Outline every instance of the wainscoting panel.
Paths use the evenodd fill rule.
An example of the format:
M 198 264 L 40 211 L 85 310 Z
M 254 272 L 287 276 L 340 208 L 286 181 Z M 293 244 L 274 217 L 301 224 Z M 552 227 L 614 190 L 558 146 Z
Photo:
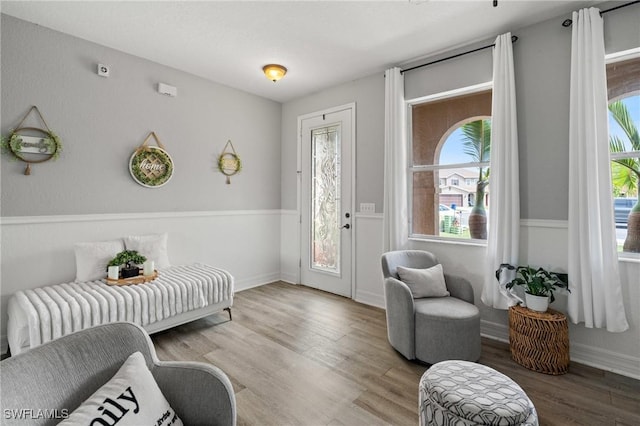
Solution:
M 581 324 L 570 324 L 571 359 L 576 362 L 635 378 L 640 380 L 640 286 L 637 278 L 640 274 L 639 263 L 620 261 L 620 269 L 626 311 L 630 329 L 623 333 L 611 333 L 601 329 L 590 329 Z M 410 240 L 410 248 L 427 250 L 435 253 L 447 272 L 466 277 L 474 288 L 476 303 L 480 309 L 482 317 L 481 332 L 483 336 L 508 343 L 508 312 L 493 309 L 483 305 L 480 300 L 483 284 L 483 262 L 486 248 L 482 246 L 440 241 Z M 357 224 L 356 237 L 357 250 L 356 261 L 356 301 L 383 307 L 384 299 L 379 259 L 382 252 L 382 215 L 356 215 Z M 568 259 L 567 248 L 568 234 L 567 221 L 523 220 L 521 224 L 520 243 L 520 263 L 541 266 L 560 272 L 566 272 Z M 566 296 L 560 294 L 552 307 L 566 313 Z
M 1 278 L 2 312 L 6 312 L 6 304 L 10 295 L 18 290 L 74 280 L 75 274 L 74 242 L 109 240 L 125 236 L 169 232 L 169 257 L 173 264 L 203 262 L 229 270 L 236 277 L 236 290 L 243 290 L 280 279 L 292 283 L 299 281 L 298 213 L 294 211 L 267 210 L 263 211 L 231 211 L 36 217 L 3 218 L 1 223 L 2 263 Z M 640 380 L 640 286 L 637 279 L 640 274 L 640 263 L 622 261 L 620 267 L 626 311 L 630 329 L 623 333 L 612 333 L 599 329 L 589 329 L 580 324 L 570 324 L 571 360 Z M 472 283 L 482 316 L 481 331 L 484 336 L 501 341 L 508 341 L 508 322 L 506 312 L 485 307 L 480 300 L 483 282 L 482 272 L 485 246 L 432 241 L 411 240 L 410 247 L 434 252 L 448 272 L 466 277 Z M 382 251 L 382 215 L 355 214 L 355 301 L 384 308 L 384 299 L 380 261 Z M 521 263 L 547 267 L 562 272 L 567 268 L 567 227 L 564 221 L 522 220 L 520 245 Z M 566 296 L 561 295 L 554 304 L 555 309 L 566 312 Z M 2 316 L 2 353 L 6 351 L 6 317 Z
M 296 284 L 300 283 L 300 245 L 299 224 L 300 216 L 298 212 L 294 210 L 283 210 L 281 217 L 280 260 L 281 280 L 289 283 Z
M 359 213 L 355 215 L 355 235 L 356 253 L 355 257 L 356 279 L 354 299 L 359 302 L 379 307 L 384 308 L 384 299 L 383 280 L 380 260 L 383 252 L 382 223 L 382 214 L 363 214 Z
M 75 266 L 74 243 L 110 240 L 121 238 L 127 235 L 139 235 L 168 232 L 168 257 L 173 265 L 201 262 L 226 269 L 235 276 L 235 290 L 242 290 L 281 279 L 280 262 L 280 230 L 282 214 L 280 210 L 186 212 L 135 214 L 87 215 L 21 217 L 2 217 L 1 230 L 2 264 L 1 272 L 2 352 L 6 351 L 6 308 L 9 297 L 16 291 L 75 280 Z

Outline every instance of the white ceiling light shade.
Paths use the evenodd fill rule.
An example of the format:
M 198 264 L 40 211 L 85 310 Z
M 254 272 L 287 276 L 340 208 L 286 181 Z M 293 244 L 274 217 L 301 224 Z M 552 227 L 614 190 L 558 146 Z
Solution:
M 268 64 L 263 67 L 263 71 L 266 77 L 274 82 L 275 82 L 283 78 L 286 73 L 287 73 L 287 69 L 283 66 L 278 64 Z

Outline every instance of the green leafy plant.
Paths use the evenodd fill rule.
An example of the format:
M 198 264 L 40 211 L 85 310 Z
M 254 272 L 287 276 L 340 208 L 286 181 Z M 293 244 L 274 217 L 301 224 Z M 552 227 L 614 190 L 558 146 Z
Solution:
M 627 145 L 622 139 L 615 135 L 610 135 L 609 145 L 611 153 L 619 153 L 629 151 L 640 151 L 640 133 L 628 108 L 620 100 L 612 103 L 608 107 L 612 117 L 626 135 Z M 628 198 L 637 195 L 640 182 L 640 158 L 619 158 L 612 160 L 612 181 L 614 189 L 614 194 L 624 193 Z M 622 251 L 640 253 L 640 197 L 632 208 L 628 219 L 627 234 Z
M 119 266 L 126 265 L 126 268 L 129 269 L 135 267 L 132 265 L 138 265 L 142 264 L 147 260 L 145 256 L 140 255 L 137 251 L 133 250 L 124 250 L 116 255 L 112 260 L 108 263 L 107 268 L 110 266 Z
M 510 282 L 506 284 L 506 289 L 512 289 L 516 284 L 524 287 L 526 293 L 536 296 L 550 297 L 550 302 L 555 302 L 554 291 L 558 289 L 564 289 L 570 292 L 569 285 L 556 274 L 541 268 L 536 269 L 529 266 L 520 266 L 516 267 L 507 264 L 502 266 L 497 272 L 497 278 L 500 272 L 503 267 L 507 269 L 516 271 L 516 277 Z
M 463 151 L 478 163 L 488 162 L 490 160 L 491 140 L 491 119 L 483 119 L 464 124 L 461 128 L 464 136 L 463 143 L 464 146 Z M 484 204 L 485 193 L 489 180 L 490 168 L 483 172 L 483 167 L 479 167 L 479 175 L 477 183 L 474 204 L 469 217 L 469 227 L 471 238 L 478 239 L 487 239 L 486 211 Z

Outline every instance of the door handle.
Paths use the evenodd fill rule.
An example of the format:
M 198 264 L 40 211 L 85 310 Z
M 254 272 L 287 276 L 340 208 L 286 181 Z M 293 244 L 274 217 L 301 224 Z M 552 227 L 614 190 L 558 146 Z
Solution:
M 340 228 L 350 229 L 350 224 L 345 224 L 345 225 Z

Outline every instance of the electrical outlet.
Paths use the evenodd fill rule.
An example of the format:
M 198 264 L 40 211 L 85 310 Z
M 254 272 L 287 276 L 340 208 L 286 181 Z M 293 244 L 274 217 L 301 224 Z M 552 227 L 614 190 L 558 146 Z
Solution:
M 360 213 L 375 213 L 375 203 L 360 203 Z

